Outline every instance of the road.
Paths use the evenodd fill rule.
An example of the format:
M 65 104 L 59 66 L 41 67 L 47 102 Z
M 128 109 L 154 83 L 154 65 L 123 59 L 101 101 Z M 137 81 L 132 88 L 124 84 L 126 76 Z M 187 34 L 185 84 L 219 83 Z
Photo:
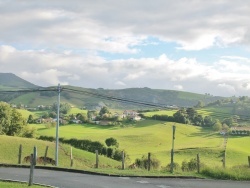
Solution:
M 209 180 L 186 179 L 164 178 L 155 178 L 117 177 L 113 177 L 97 175 L 91 175 L 76 173 L 56 171 L 47 170 L 39 169 L 35 169 L 34 178 L 34 182 L 44 184 L 50 185 L 61 188 L 250 188 L 250 182 L 227 181 Z M 29 175 L 29 169 L 23 168 L 10 168 L 0 167 L 0 179 L 10 179 L 24 181 L 28 181 Z

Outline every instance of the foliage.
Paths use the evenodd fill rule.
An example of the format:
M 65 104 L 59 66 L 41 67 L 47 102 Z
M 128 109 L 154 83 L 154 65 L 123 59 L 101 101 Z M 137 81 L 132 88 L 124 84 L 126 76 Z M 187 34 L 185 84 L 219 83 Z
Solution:
M 144 154 L 141 159 L 137 158 L 136 160 L 135 158 L 135 163 L 137 167 L 141 168 L 148 169 L 148 164 L 149 166 L 148 159 Z M 154 169 L 158 169 L 160 166 L 160 161 L 153 155 L 151 155 L 150 160 L 150 168 Z
M 67 103 L 60 103 L 60 112 L 63 114 L 67 114 L 71 108 L 71 105 Z M 53 103 L 52 107 L 52 111 L 55 112 L 57 112 L 57 103 Z
M 110 114 L 110 113 L 109 109 L 105 106 L 103 107 L 102 107 L 99 113 L 100 116 L 103 116 L 105 114 Z
M 180 169 L 180 165 L 178 163 L 174 162 L 173 165 L 173 170 L 175 171 L 179 171 Z M 167 171 L 170 171 L 171 169 L 171 163 L 170 163 L 166 166 L 165 170 Z
M 216 121 L 212 128 L 213 128 L 214 131 L 218 131 L 222 129 L 222 125 L 220 121 L 218 120 L 216 120 Z
M 30 123 L 34 123 L 34 119 L 32 114 L 30 114 L 28 118 L 27 123 L 32 124 Z
M 80 113 L 79 112 L 76 116 L 77 119 L 84 123 L 88 122 L 88 118 L 87 118 L 86 114 Z
M 35 127 L 25 126 L 22 130 L 19 136 L 29 138 L 35 138 L 36 136 L 36 132 L 37 132 Z
M 0 102 L 0 134 L 3 134 L 11 136 L 18 135 L 26 125 L 26 123 L 24 119 L 22 117 L 21 113 L 16 110 L 15 108 L 11 108 L 10 105 L 4 102 Z
M 111 137 L 109 139 L 108 137 L 105 141 L 105 142 L 108 147 L 113 146 L 115 146 L 117 149 L 119 147 L 119 143 L 118 142 L 115 138 Z
M 49 128 L 47 129 L 51 128 L 56 127 L 56 122 L 50 122 L 45 124 L 45 128 Z

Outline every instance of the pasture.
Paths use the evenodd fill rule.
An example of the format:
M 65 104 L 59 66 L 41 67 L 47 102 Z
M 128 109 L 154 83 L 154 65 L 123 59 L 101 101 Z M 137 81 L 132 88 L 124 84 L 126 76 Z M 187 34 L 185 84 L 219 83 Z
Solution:
M 45 152 L 46 146 L 49 146 L 48 152 L 47 156 L 54 159 L 55 153 L 55 143 L 40 140 L 24 138 L 10 136 L 6 136 L 0 135 L 0 151 L 5 151 L 0 153 L 0 159 L 1 163 L 14 164 L 18 164 L 18 153 L 20 144 L 22 144 L 23 151 L 22 154 L 22 160 L 25 156 L 29 156 L 33 151 L 34 146 L 38 147 L 37 148 L 37 157 L 44 156 Z M 74 159 L 74 163 L 73 168 L 80 169 L 89 169 L 94 167 L 95 163 L 95 154 L 85 151 L 74 148 L 72 148 L 73 157 Z M 61 167 L 70 168 L 70 145 L 60 144 L 59 149 L 59 166 Z M 99 156 L 99 166 L 104 168 L 107 167 L 111 167 L 115 168 L 121 164 L 118 162 L 109 158 L 103 156 Z M 24 162 L 23 162 L 23 164 L 29 164 Z M 42 163 L 37 165 L 43 165 Z
M 158 159 L 160 160 L 162 166 L 166 166 L 170 161 L 170 152 L 172 145 L 172 129 L 173 123 L 151 120 L 146 120 L 122 127 L 117 126 L 105 126 L 89 124 L 80 125 L 75 124 L 60 126 L 59 133 L 60 137 L 68 138 L 89 139 L 93 141 L 101 141 L 103 144 L 106 138 L 113 137 L 119 142 L 120 146 L 119 148 L 125 150 L 129 155 L 132 163 L 136 158 L 140 158 L 150 152 Z M 196 157 L 197 153 L 200 153 L 201 161 L 202 162 L 210 166 L 222 166 L 222 157 L 224 137 L 209 129 L 176 123 L 175 150 L 175 162 L 181 164 L 183 160 L 189 160 Z M 227 149 L 227 166 L 232 166 L 240 164 L 247 164 L 247 155 L 250 155 L 250 149 L 247 145 L 250 141 L 250 137 L 230 137 Z M 38 134 L 40 135 L 55 136 L 55 128 L 48 129 L 38 126 Z

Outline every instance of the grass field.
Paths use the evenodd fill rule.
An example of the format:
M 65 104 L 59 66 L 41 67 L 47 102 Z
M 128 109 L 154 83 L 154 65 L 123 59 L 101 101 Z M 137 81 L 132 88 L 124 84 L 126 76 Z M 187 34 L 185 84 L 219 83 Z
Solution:
M 164 115 L 173 116 L 173 114 L 178 110 L 163 110 L 159 111 L 155 111 L 142 113 L 147 117 L 152 117 L 152 116 L 157 114 L 158 115 Z
M 216 119 L 223 120 L 225 118 L 231 117 L 233 115 L 232 111 L 232 107 L 207 107 L 205 108 L 204 108 L 197 110 L 198 113 L 204 116 L 210 116 L 214 118 L 212 119 Z
M 0 181 L 0 187 L 5 188 L 27 188 L 31 186 L 28 186 L 28 183 L 24 183 L 10 182 L 6 182 Z M 44 188 L 44 186 L 32 185 L 32 188 Z
M 22 144 L 23 151 L 22 154 L 22 160 L 26 156 L 30 155 L 33 151 L 34 146 L 38 147 L 37 148 L 37 157 L 44 156 L 46 146 L 49 146 L 48 153 L 47 157 L 54 158 L 55 154 L 55 143 L 32 139 L 16 137 L 4 136 L 0 136 L 0 150 L 5 152 L 0 152 L 0 163 L 17 164 L 18 162 L 18 153 L 20 144 Z M 95 154 L 74 148 L 72 148 L 72 151 L 74 159 L 74 164 L 73 168 L 82 169 L 88 169 L 94 167 L 95 163 Z M 68 145 L 60 144 L 59 151 L 59 166 L 61 167 L 70 168 L 70 146 Z M 99 158 L 101 167 L 112 167 L 114 168 L 120 165 L 120 163 L 111 159 L 101 156 Z
M 158 158 L 163 166 L 167 165 L 170 161 L 170 152 L 172 145 L 172 127 L 173 123 L 169 123 L 151 120 L 145 120 L 126 127 L 121 127 L 105 126 L 85 124 L 83 125 L 75 125 L 77 124 L 62 126 L 60 128 L 60 137 L 69 138 L 88 139 L 104 143 L 106 138 L 113 137 L 117 139 L 120 145 L 120 149 L 127 151 L 130 156 L 132 162 L 137 158 L 141 158 L 142 155 L 146 155 L 150 152 Z M 215 166 L 222 166 L 221 158 L 222 159 L 223 144 L 224 138 L 217 133 L 213 132 L 209 129 L 205 129 L 189 125 L 180 124 L 176 124 L 176 137 L 174 146 L 175 148 L 175 161 L 181 164 L 182 160 L 189 160 L 196 157 L 197 153 L 200 153 L 201 161 L 208 165 Z M 247 146 L 241 147 L 241 142 L 249 143 L 250 137 L 238 138 L 240 139 L 233 138 L 228 141 L 233 143 L 231 147 L 228 143 L 228 166 L 233 166 L 239 164 L 247 164 L 245 160 L 238 160 L 237 157 L 242 155 L 242 159 L 250 152 L 250 150 Z M 47 129 L 37 126 L 39 135 L 55 136 L 55 128 Z M 242 148 L 237 150 L 234 149 L 235 145 Z

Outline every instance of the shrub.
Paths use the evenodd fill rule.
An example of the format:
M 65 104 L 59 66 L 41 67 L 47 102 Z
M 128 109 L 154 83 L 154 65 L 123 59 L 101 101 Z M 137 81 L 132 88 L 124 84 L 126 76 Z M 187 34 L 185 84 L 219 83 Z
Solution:
M 189 171 L 188 164 L 188 163 L 185 159 L 182 163 L 181 169 L 183 170 L 181 171 Z
M 179 171 L 180 169 L 180 165 L 179 164 L 174 162 L 173 165 L 173 170 L 175 171 Z M 171 170 L 171 163 L 170 163 L 166 166 L 166 170 L 169 171 Z
M 141 159 L 138 159 L 138 157 L 135 161 L 136 166 L 139 168 L 149 169 L 148 168 L 148 159 L 147 157 L 143 155 Z M 153 155 L 151 155 L 150 162 L 150 167 L 153 169 L 158 169 L 160 166 L 160 161 Z
M 197 165 L 197 159 L 195 158 L 193 158 L 189 160 L 191 161 L 187 162 L 185 159 L 182 163 L 182 166 L 181 167 L 182 171 L 192 171 L 197 170 L 198 166 Z M 202 163 L 200 163 L 200 168 L 204 167 L 205 165 Z
M 108 148 L 107 151 L 107 157 L 112 158 L 113 156 L 113 148 Z
M 20 134 L 21 137 L 31 138 L 35 138 L 36 134 L 36 129 L 33 127 L 25 126 L 22 130 Z

